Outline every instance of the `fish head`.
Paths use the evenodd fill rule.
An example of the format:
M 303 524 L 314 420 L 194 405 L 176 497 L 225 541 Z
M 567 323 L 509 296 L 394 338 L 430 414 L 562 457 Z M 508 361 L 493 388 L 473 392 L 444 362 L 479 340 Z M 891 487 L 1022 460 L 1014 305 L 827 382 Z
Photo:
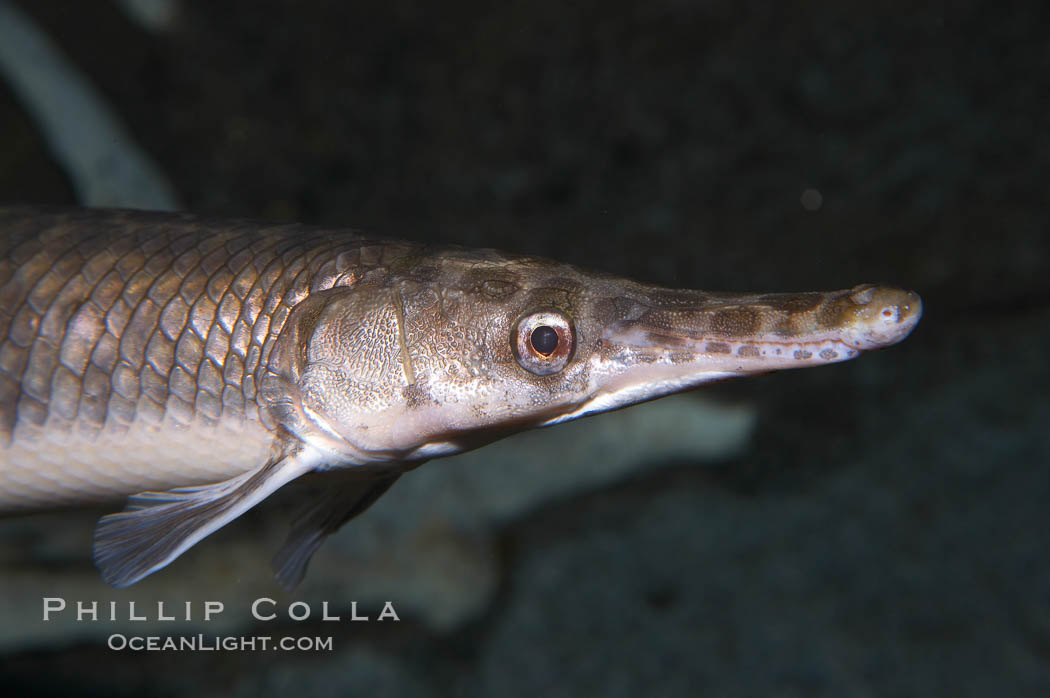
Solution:
M 728 377 L 837 362 L 900 341 L 913 329 L 921 314 L 921 302 L 915 293 L 884 286 L 867 285 L 828 293 L 733 294 L 660 288 L 543 259 L 488 252 L 447 250 L 406 271 L 391 274 L 378 283 L 339 290 L 314 314 L 311 329 L 303 334 L 296 383 L 304 414 L 311 422 L 348 445 L 357 460 L 422 460 L 473 448 L 519 430 L 548 425 L 641 402 Z

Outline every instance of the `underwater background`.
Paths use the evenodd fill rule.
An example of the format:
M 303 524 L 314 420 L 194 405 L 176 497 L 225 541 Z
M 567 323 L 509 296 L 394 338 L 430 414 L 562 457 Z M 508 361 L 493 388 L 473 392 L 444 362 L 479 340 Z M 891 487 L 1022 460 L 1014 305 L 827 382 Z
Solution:
M 537 254 L 666 286 L 737 291 L 829 290 L 880 281 L 918 290 L 926 313 L 912 336 L 897 347 L 839 365 L 751 378 L 552 429 L 415 471 L 319 552 L 301 592 L 279 592 L 267 567 L 286 526 L 278 507 L 265 508 L 210 538 L 168 568 L 130 590 L 109 590 L 89 562 L 94 511 L 0 520 L 0 684 L 13 695 L 723 696 L 1050 696 L 1050 199 L 1050 6 L 1044 3 L 682 0 L 464 3 L 225 0 L 0 0 L 0 56 L 9 62 L 27 18 L 108 106 L 102 132 L 78 111 L 77 90 L 37 65 L 7 62 L 0 78 L 0 203 L 166 205 L 202 214 L 355 227 L 378 236 L 453 243 Z M 111 634 L 330 637 L 330 650 L 135 652 L 107 647 Z M 42 598 L 120 601 L 124 622 L 42 621 Z M 193 603 L 192 621 L 127 621 L 127 600 L 144 609 Z M 36 86 L 64 105 L 53 122 L 26 94 Z M 255 598 L 274 598 L 275 621 L 254 622 L 248 607 Z M 208 599 L 226 604 L 220 621 L 203 624 L 199 613 Z M 292 621 L 285 611 L 298 598 L 313 603 L 309 620 Z M 145 170 L 124 167 L 127 147 L 151 163 Z M 384 600 L 396 607 L 400 622 L 376 620 Z M 354 599 L 371 622 L 348 621 Z M 321 621 L 321 599 L 343 620 Z M 78 152 L 109 154 L 85 165 Z

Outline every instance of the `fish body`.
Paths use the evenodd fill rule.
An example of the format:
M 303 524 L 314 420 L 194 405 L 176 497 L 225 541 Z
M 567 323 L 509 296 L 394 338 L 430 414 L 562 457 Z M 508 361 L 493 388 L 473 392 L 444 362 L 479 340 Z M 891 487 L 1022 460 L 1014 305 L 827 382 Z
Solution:
M 144 491 L 213 483 L 257 468 L 274 446 L 277 426 L 259 393 L 276 342 L 292 309 L 310 295 L 355 285 L 370 274 L 383 275 L 384 263 L 420 247 L 393 243 L 370 244 L 351 234 L 324 233 L 293 226 L 214 225 L 186 217 L 129 212 L 10 210 L 0 211 L 0 401 L 0 512 L 98 502 Z
M 332 473 L 329 489 L 297 522 L 274 563 L 282 585 L 294 586 L 323 538 L 365 509 L 405 471 L 431 458 L 458 453 L 513 433 L 616 408 L 734 376 L 838 362 L 901 341 L 922 315 L 916 293 L 871 284 L 833 292 L 730 294 L 660 288 L 547 260 L 492 251 L 370 239 L 352 231 L 209 220 L 181 214 L 12 208 L 0 213 L 0 514 L 132 497 L 125 511 L 102 518 L 95 534 L 95 560 L 107 582 L 124 587 L 157 570 L 285 484 L 311 471 Z

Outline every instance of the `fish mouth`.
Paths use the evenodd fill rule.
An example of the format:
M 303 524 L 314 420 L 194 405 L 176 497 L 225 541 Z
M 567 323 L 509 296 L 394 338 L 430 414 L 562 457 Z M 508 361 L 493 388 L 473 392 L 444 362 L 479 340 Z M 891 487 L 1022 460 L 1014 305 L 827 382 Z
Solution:
M 822 293 L 737 295 L 663 292 L 661 302 L 640 303 L 605 325 L 599 337 L 598 348 L 591 358 L 591 387 L 586 398 L 573 409 L 544 423 L 549 424 L 622 407 L 735 376 L 836 363 L 854 358 L 864 352 L 896 344 L 909 335 L 922 315 L 922 301 L 916 293 L 891 287 L 866 284 L 844 290 Z

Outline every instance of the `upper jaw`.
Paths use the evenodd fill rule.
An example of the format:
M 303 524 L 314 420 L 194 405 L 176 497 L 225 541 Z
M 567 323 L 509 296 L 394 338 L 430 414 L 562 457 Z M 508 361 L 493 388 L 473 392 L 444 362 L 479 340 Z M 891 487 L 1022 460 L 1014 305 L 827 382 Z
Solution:
M 917 293 L 881 286 L 865 285 L 846 290 L 817 294 L 776 294 L 717 297 L 716 302 L 687 307 L 680 303 L 670 307 L 653 304 L 643 312 L 611 321 L 601 332 L 587 371 L 590 387 L 585 397 L 560 415 L 543 423 L 551 424 L 640 402 L 733 376 L 833 363 L 851 359 L 864 351 L 886 347 L 903 340 L 915 327 L 922 313 L 922 304 Z
M 914 292 L 883 286 L 865 284 L 846 290 L 821 293 L 713 295 L 688 305 L 683 301 L 695 299 L 695 292 L 682 292 L 681 301 L 650 304 L 644 311 L 609 322 L 602 331 L 600 338 L 604 346 L 643 354 L 684 353 L 720 356 L 730 355 L 741 359 L 784 358 L 784 350 L 819 353 L 826 349 L 838 351 L 836 359 L 851 358 L 861 351 L 889 346 L 903 340 L 915 327 L 922 314 L 922 301 Z

